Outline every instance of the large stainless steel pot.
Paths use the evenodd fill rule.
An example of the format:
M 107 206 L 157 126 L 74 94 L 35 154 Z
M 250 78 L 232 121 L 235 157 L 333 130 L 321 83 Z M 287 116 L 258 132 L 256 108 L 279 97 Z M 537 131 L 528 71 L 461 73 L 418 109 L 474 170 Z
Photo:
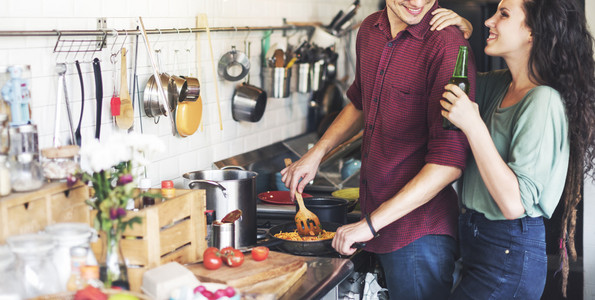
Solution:
M 252 245 L 256 244 L 257 237 L 256 232 L 257 227 L 256 220 L 257 215 L 256 210 L 257 197 L 256 192 L 256 179 L 257 173 L 252 171 L 223 169 L 221 170 L 210 170 L 190 172 L 183 175 L 185 185 L 192 189 L 202 189 L 206 190 L 207 209 L 215 211 L 216 219 L 220 219 L 233 210 L 238 209 L 242 210 L 242 219 L 235 222 L 235 246 L 240 247 Z

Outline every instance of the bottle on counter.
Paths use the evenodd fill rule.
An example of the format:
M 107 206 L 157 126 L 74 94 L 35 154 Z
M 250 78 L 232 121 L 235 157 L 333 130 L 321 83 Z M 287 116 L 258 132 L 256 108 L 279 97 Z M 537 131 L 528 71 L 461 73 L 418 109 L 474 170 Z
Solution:
M 139 182 L 139 188 L 141 193 L 147 193 L 149 190 L 151 186 L 151 179 L 147 178 L 141 178 Z M 146 196 L 142 196 L 141 199 L 141 207 L 144 208 L 151 206 L 155 204 L 155 199 L 152 197 Z
M 468 46 L 460 46 L 454 71 L 449 83 L 457 85 L 460 89 L 461 88 L 467 95 L 469 91 L 469 83 L 467 75 Z M 456 130 L 461 130 L 444 117 L 442 125 L 443 129 Z
M 84 288 L 86 285 L 86 283 L 82 276 L 81 272 L 81 268 L 86 265 L 87 253 L 88 249 L 84 247 L 73 247 L 70 249 L 71 267 L 71 273 L 66 287 L 68 291 L 75 291 Z
M 176 192 L 174 186 L 173 181 L 169 180 L 163 180 L 161 184 L 161 193 L 162 195 L 165 199 L 169 199 L 175 197 Z
M 81 276 L 84 281 L 86 285 L 90 285 L 96 288 L 103 288 L 104 286 L 100 279 L 99 278 L 99 266 L 97 265 L 84 265 L 86 266 L 81 267 Z

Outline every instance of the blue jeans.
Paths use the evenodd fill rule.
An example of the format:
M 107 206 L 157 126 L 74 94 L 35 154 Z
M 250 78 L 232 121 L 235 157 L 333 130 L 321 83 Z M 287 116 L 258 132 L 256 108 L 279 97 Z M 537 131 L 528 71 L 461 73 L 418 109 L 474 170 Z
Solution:
M 390 299 L 405 299 L 418 300 L 425 299 L 432 300 L 447 299 L 452 286 L 454 265 L 457 254 L 457 243 L 454 238 L 444 235 L 428 235 L 418 239 L 406 246 L 393 252 L 384 254 L 377 254 L 383 268 Z
M 541 217 L 534 218 L 526 217 L 514 220 L 493 221 L 486 219 L 484 215 L 472 210 L 464 209 L 459 218 L 459 231 L 461 247 L 461 255 L 463 264 L 462 279 L 451 295 L 451 299 L 521 299 L 525 300 L 540 299 L 546 282 L 547 262 L 545 239 L 545 228 Z

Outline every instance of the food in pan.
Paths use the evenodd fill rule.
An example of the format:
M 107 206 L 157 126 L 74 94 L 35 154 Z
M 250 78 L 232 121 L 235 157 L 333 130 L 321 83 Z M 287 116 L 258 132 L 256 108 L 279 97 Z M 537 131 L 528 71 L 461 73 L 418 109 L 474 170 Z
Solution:
M 319 234 L 314 236 L 300 236 L 297 232 L 297 230 L 295 230 L 291 232 L 280 232 L 274 235 L 277 238 L 294 241 L 318 241 L 330 239 L 334 238 L 335 232 L 331 232 L 324 230 Z

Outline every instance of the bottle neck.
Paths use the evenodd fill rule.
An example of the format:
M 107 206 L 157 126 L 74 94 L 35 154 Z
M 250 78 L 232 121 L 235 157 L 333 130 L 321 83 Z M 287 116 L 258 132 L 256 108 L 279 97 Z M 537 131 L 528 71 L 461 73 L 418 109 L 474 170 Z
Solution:
M 467 63 L 468 51 L 467 47 L 463 46 L 460 46 L 455 67 L 453 73 L 452 77 L 455 78 L 467 78 Z

